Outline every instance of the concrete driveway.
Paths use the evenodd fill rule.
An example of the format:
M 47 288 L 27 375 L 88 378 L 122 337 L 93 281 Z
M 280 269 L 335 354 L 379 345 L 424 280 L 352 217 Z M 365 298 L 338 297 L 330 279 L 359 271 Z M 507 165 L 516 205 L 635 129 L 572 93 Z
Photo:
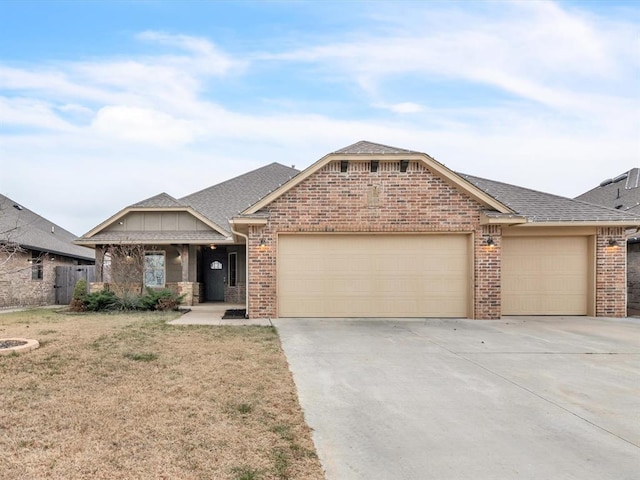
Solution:
M 300 400 L 328 480 L 369 479 L 381 480 L 424 479 L 516 479 L 637 480 L 640 476 L 640 319 L 615 320 L 580 317 L 520 317 L 495 321 L 452 320 L 326 319 L 274 319 L 299 392 Z

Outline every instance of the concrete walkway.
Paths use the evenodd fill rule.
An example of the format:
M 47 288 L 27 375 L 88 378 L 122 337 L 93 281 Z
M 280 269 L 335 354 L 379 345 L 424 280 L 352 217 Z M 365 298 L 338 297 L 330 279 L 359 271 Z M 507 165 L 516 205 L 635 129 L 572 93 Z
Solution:
M 519 317 L 497 321 L 441 319 L 274 319 L 298 390 L 300 401 L 328 480 L 525 480 L 556 479 L 595 480 L 637 480 L 640 476 L 640 320 L 575 317 Z
M 272 326 L 270 319 L 222 319 L 226 310 L 237 309 L 245 309 L 245 304 L 219 303 L 206 303 L 195 306 L 189 307 L 190 311 L 184 314 L 179 318 L 167 323 L 175 325 L 199 325 L 232 326 L 255 325 L 262 326 Z

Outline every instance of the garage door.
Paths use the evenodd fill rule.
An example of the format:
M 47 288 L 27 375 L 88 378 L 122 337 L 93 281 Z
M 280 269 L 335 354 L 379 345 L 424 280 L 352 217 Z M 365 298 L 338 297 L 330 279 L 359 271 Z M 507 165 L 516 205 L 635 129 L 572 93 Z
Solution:
M 281 234 L 278 243 L 278 305 L 279 317 L 468 317 L 470 273 L 469 235 L 363 235 L 345 234 L 287 235 Z
M 588 237 L 503 237 L 502 256 L 502 315 L 586 315 L 588 303 L 589 268 Z

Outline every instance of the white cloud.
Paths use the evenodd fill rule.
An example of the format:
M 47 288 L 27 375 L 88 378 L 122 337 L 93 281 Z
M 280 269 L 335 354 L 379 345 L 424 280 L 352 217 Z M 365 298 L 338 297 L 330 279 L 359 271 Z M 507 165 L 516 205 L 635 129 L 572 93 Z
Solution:
M 125 106 L 105 106 L 98 111 L 90 127 L 100 134 L 116 140 L 123 140 L 150 143 L 155 145 L 187 143 L 193 140 L 196 128 L 187 121 L 177 119 L 165 113 L 156 110 Z
M 381 108 L 387 109 L 395 113 L 404 114 L 416 113 L 423 111 L 423 107 L 417 103 L 411 102 L 400 102 L 402 103 L 388 104 L 377 104 L 374 106 Z

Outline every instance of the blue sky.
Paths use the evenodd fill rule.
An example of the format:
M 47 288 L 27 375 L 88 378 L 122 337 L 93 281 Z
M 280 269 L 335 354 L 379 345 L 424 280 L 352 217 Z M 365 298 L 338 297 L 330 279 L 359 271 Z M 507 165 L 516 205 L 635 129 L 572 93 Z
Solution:
M 0 192 L 75 233 L 81 235 L 123 207 L 163 191 L 177 198 L 274 161 L 303 169 L 327 153 L 363 139 L 427 153 L 454 170 L 571 197 L 640 164 L 640 5 L 636 2 L 485 2 L 353 1 L 349 2 L 57 1 L 0 1 Z

